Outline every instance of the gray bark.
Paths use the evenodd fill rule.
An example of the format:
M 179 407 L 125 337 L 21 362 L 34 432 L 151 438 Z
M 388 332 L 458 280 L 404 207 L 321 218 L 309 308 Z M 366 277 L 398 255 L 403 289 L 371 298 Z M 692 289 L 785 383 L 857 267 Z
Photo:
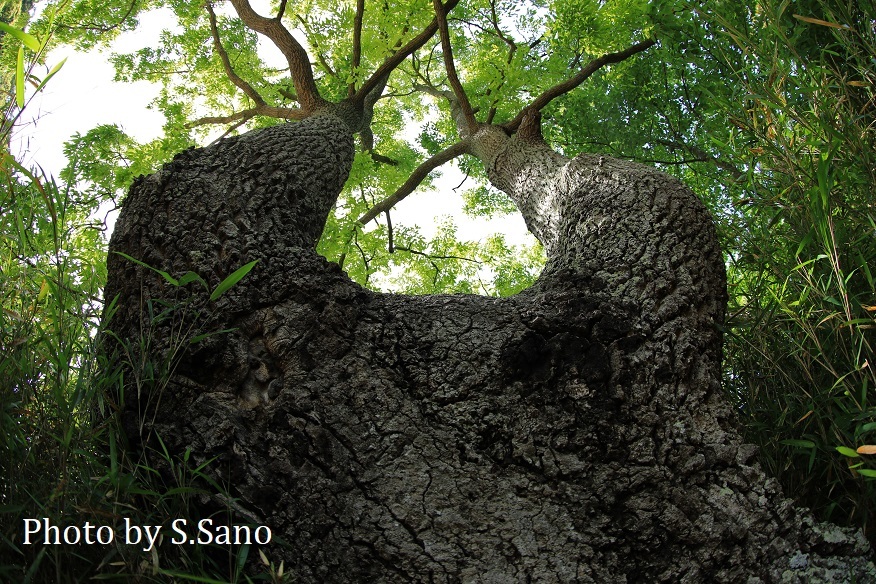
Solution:
M 180 155 L 159 173 L 134 184 L 113 237 L 110 250 L 121 251 L 178 276 L 193 269 L 214 284 L 247 260 L 262 259 L 252 273 L 218 302 L 210 327 L 236 331 L 210 337 L 185 354 L 166 386 L 128 388 L 123 417 L 134 449 L 159 436 L 175 454 L 190 448 L 198 462 L 218 456 L 210 471 L 231 489 L 241 516 L 268 525 L 287 542 L 268 551 L 302 582 L 807 582 L 876 581 L 870 550 L 860 533 L 815 522 L 806 511 L 794 507 L 755 462 L 755 447 L 742 443 L 720 389 L 721 325 L 726 296 L 722 259 L 706 209 L 685 186 L 651 168 L 589 155 L 567 161 L 540 143 L 511 138 L 488 126 L 473 140 L 493 182 L 514 197 L 528 224 L 549 250 L 549 263 L 536 285 L 515 297 L 500 299 L 469 296 L 406 297 L 363 290 L 313 251 L 327 214 L 347 175 L 353 151 L 349 128 L 328 116 L 264 130 Z M 178 295 L 161 277 L 111 253 L 107 298 L 120 297 L 110 328 L 135 345 L 147 330 L 159 355 L 173 352 L 180 320 L 148 327 L 143 302 Z

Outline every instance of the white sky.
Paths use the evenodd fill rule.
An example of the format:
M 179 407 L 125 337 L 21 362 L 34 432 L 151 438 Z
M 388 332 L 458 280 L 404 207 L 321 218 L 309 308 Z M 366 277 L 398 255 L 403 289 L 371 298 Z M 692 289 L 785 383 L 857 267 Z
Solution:
M 66 57 L 66 64 L 49 82 L 43 92 L 32 100 L 13 137 L 12 150 L 26 166 L 39 165 L 48 175 L 57 176 L 66 164 L 62 146 L 76 131 L 83 134 L 100 124 L 117 124 L 128 134 L 142 143 L 160 136 L 164 119 L 160 111 L 148 109 L 148 104 L 158 95 L 158 87 L 148 82 L 118 83 L 113 81 L 114 71 L 108 59 L 110 52 L 130 52 L 155 43 L 161 30 L 174 20 L 170 12 L 165 9 L 141 15 L 138 29 L 120 36 L 109 50 L 78 53 L 66 46 L 55 50 L 47 58 L 49 68 Z M 526 227 L 519 214 L 489 220 L 468 218 L 461 213 L 462 198 L 453 190 L 464 178 L 455 166 L 445 165 L 442 178 L 436 181 L 437 192 L 416 192 L 398 205 L 393 213 L 393 222 L 397 224 L 418 224 L 427 238 L 444 216 L 452 216 L 458 228 L 458 235 L 461 239 L 476 240 L 501 231 L 509 242 L 522 242 L 526 237 Z M 272 62 L 277 54 L 275 48 L 265 43 L 265 57 Z M 470 180 L 466 187 L 474 186 Z

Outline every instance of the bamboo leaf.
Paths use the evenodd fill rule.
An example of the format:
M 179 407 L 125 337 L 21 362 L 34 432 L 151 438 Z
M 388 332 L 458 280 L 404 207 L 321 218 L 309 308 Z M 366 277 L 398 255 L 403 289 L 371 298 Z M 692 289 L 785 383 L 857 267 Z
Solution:
M 237 269 L 237 270 L 225 278 L 216 288 L 212 293 L 210 297 L 211 301 L 219 298 L 232 287 L 248 274 L 251 269 L 260 261 L 258 260 L 254 260 Z
M 195 281 L 196 281 L 203 285 L 205 289 L 208 289 L 207 283 L 201 276 L 196 273 L 189 271 L 180 278 L 179 283 L 180 286 L 183 286 Z
M 37 301 L 42 303 L 47 297 L 49 292 L 49 288 L 48 281 L 44 278 L 40 286 Z
M 172 285 L 176 287 L 180 285 L 179 281 L 175 279 L 166 272 L 153 267 L 141 261 L 136 259 L 129 255 L 122 252 L 118 252 L 114 252 L 115 253 L 139 265 L 155 272 L 162 276 L 162 277 Z
M 195 344 L 205 339 L 215 335 L 228 333 L 237 330 L 236 328 L 230 328 L 197 335 L 190 340 L 188 344 Z
M 847 457 L 854 458 L 858 458 L 859 454 L 854 450 L 850 448 L 841 446 L 835 448 L 839 453 Z
M 797 14 L 793 14 L 793 17 L 801 21 L 813 24 L 844 30 L 852 30 L 850 26 L 838 24 L 823 20 L 804 16 Z
M 55 65 L 46 76 L 39 84 L 36 89 L 38 93 L 46 84 L 61 68 L 66 62 L 67 58 L 65 58 Z
M 794 447 L 810 449 L 815 447 L 815 443 L 809 440 L 787 439 L 780 442 L 781 444 Z
M 19 47 L 17 59 L 15 95 L 17 104 L 20 109 L 24 107 L 25 99 L 25 89 L 24 85 L 25 81 L 25 77 L 23 55 L 23 47 Z
M 40 41 L 35 37 L 27 33 L 4 22 L 0 22 L 0 30 L 13 36 L 21 41 L 26 46 L 34 52 L 38 52 L 41 47 Z

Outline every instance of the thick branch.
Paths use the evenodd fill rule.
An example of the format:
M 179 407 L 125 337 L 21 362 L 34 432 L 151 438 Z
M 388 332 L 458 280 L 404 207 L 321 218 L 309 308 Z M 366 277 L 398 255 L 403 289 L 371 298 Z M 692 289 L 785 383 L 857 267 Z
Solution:
M 465 131 L 470 132 L 476 131 L 477 123 L 471 105 L 458 77 L 453 58 L 451 41 L 446 17 L 449 9 L 445 9 L 440 0 L 433 0 L 442 48 L 444 62 L 449 82 L 453 91 L 465 122 Z
M 206 2 L 206 8 L 208 13 L 213 40 L 215 49 L 221 60 L 226 74 L 230 81 L 239 88 L 258 105 L 266 105 L 265 101 L 262 97 L 249 83 L 244 80 L 234 71 L 227 53 L 222 44 L 219 35 L 216 16 L 211 2 Z
M 362 108 L 362 128 L 360 131 L 360 135 L 362 142 L 363 151 L 369 152 L 374 160 L 388 164 L 397 165 L 397 162 L 374 152 L 374 137 L 371 125 L 373 118 L 375 104 L 380 98 L 385 88 L 388 77 L 387 75 L 374 89 L 365 99 Z
M 355 102 L 361 102 L 374 88 L 379 83 L 381 78 L 390 74 L 409 56 L 424 45 L 435 33 L 438 29 L 438 21 L 436 16 L 430 23 L 420 34 L 409 42 L 402 48 L 391 56 L 387 58 L 384 62 L 358 90 L 351 100 Z M 460 0 L 448 0 L 444 6 L 446 11 L 450 11 Z
M 352 56 L 352 71 L 355 73 L 361 65 L 361 40 L 364 12 L 364 0 L 357 0 L 357 6 L 354 21 Z M 348 87 L 348 97 L 351 98 L 355 95 L 355 81 L 351 81 Z
M 449 147 L 426 160 L 414 170 L 406 182 L 402 185 L 391 195 L 373 207 L 359 218 L 358 222 L 364 225 L 372 220 L 380 214 L 389 210 L 413 192 L 433 170 L 447 162 L 469 151 L 469 145 L 467 141 L 463 140 Z
M 301 120 L 306 118 L 310 114 L 307 111 L 295 108 L 286 108 L 264 105 L 260 105 L 238 112 L 225 116 L 207 116 L 186 124 L 186 127 L 190 128 L 212 124 L 218 124 L 236 122 L 241 120 L 246 121 L 258 115 L 280 119 L 286 119 Z
M 510 132 L 515 132 L 523 120 L 527 110 L 539 111 L 548 105 L 552 100 L 569 92 L 576 88 L 594 73 L 605 65 L 620 62 L 638 53 L 646 50 L 657 43 L 653 40 L 648 40 L 636 44 L 621 52 L 609 53 L 591 61 L 574 76 L 548 89 L 541 94 L 528 106 L 522 109 L 514 119 L 501 125 Z
M 286 58 L 299 100 L 304 111 L 311 112 L 325 106 L 327 102 L 320 96 L 315 81 L 309 58 L 305 50 L 279 20 L 262 16 L 254 11 L 248 0 L 231 0 L 232 4 L 243 22 L 251 29 L 266 36 L 273 42 Z
M 465 134 L 464 130 L 468 129 L 468 123 L 458 100 L 452 91 L 440 90 L 430 85 L 416 84 L 412 87 L 418 91 L 423 91 L 437 98 L 442 98 L 447 99 L 450 105 L 450 112 L 453 120 L 461 134 Z M 478 110 L 472 110 L 474 114 Z

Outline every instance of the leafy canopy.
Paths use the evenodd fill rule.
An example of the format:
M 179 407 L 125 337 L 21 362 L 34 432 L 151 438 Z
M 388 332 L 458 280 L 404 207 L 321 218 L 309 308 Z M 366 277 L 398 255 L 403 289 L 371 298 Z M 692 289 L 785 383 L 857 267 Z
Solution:
M 318 249 L 364 285 L 424 293 L 463 291 L 509 295 L 531 284 L 544 260 L 535 239 L 513 244 L 502 233 L 469 242 L 456 241 L 456 227 L 451 223 L 425 235 L 411 203 L 395 212 L 391 205 L 376 206 L 393 194 L 408 195 L 413 173 L 422 189 L 435 185 L 432 157 L 456 158 L 461 152 L 444 152 L 461 138 L 445 100 L 434 95 L 451 89 L 436 28 L 436 7 L 428 1 L 384 2 L 310 0 L 299 2 L 205 2 L 192 0 L 136 2 L 117 7 L 84 0 L 62 12 L 58 40 L 86 49 L 110 42 L 117 34 L 136 27 L 136 18 L 148 10 L 163 9 L 169 23 L 156 43 L 129 54 L 112 55 L 118 81 L 148 80 L 161 85 L 160 94 L 153 105 L 165 114 L 164 137 L 149 144 L 138 144 L 117 127 L 102 127 L 72 138 L 67 149 L 71 161 L 63 177 L 97 200 L 121 198 L 135 175 L 151 171 L 184 147 L 254 128 L 297 119 L 309 106 L 310 93 L 334 104 L 358 95 L 370 80 L 374 85 L 365 98 L 365 111 L 354 168 Z M 507 123 L 536 98 L 599 56 L 624 49 L 647 38 L 653 28 L 646 2 L 455 0 L 444 8 L 455 60 L 472 107 L 481 122 Z M 487 185 L 481 167 L 472 159 L 462 158 L 458 164 L 467 177 L 461 189 L 464 213 L 472 217 L 493 217 L 515 211 L 509 199 Z M 262 31 L 272 18 L 307 50 L 303 74 L 275 33 Z M 390 75 L 376 77 L 382 66 Z

